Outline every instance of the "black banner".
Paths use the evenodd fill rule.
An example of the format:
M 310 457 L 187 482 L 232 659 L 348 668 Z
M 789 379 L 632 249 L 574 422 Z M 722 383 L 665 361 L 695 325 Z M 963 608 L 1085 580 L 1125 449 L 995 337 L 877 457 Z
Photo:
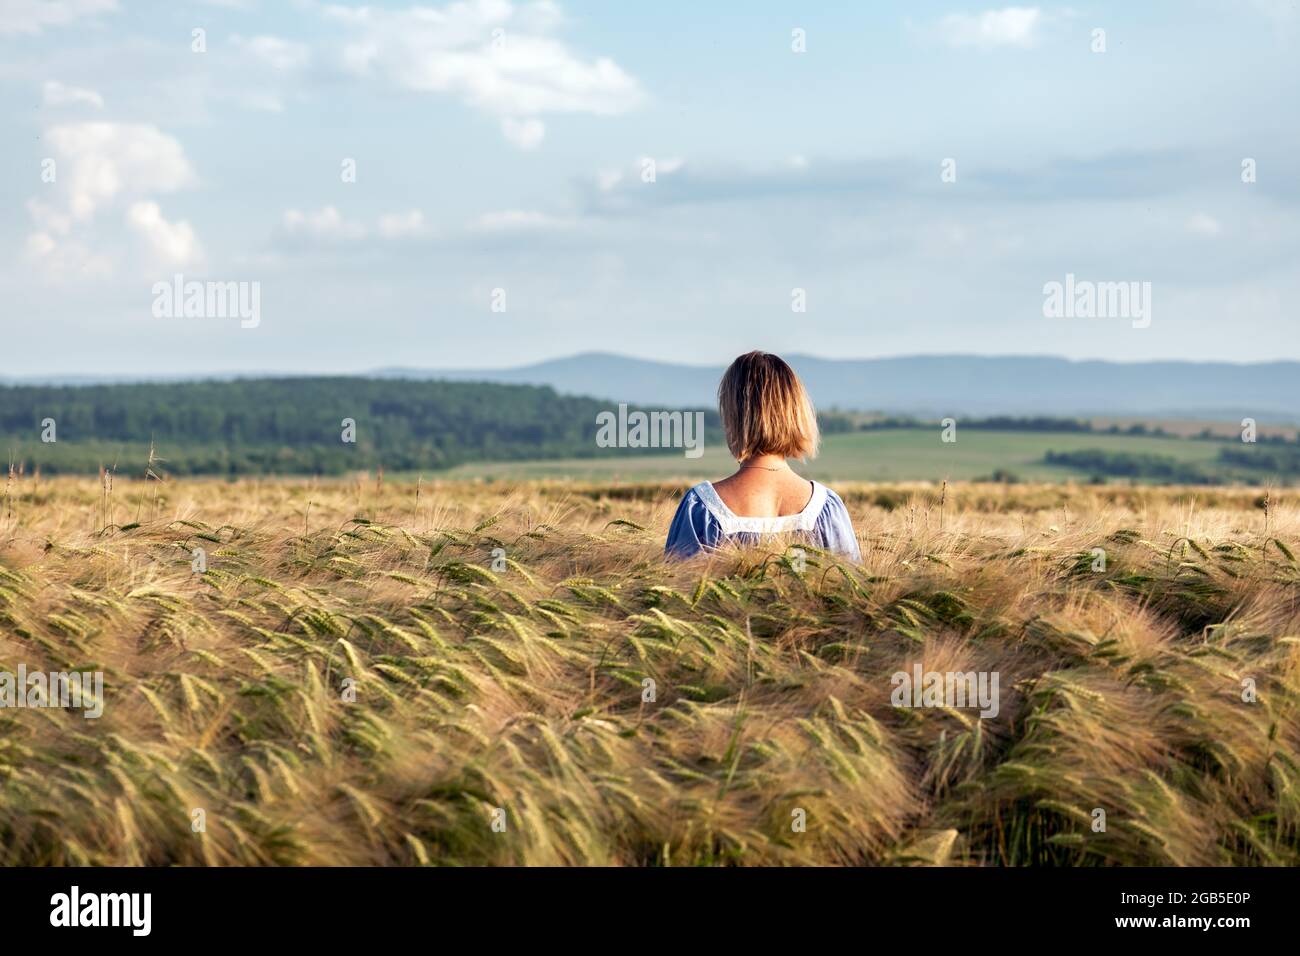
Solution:
M 967 930 L 976 938 L 991 931 L 1048 932 L 1062 939 L 1136 936 L 1151 940 L 1184 940 L 1195 934 L 1229 943 L 1289 927 L 1298 880 L 1294 871 L 1279 869 L 1121 869 L 1015 870 L 974 868 L 625 870 L 571 869 L 0 869 L 6 940 L 77 935 L 79 944 L 98 938 L 120 944 L 238 940 L 255 934 L 259 943 L 366 942 L 376 932 L 401 934 L 435 932 L 448 940 L 463 932 L 479 934 L 491 945 L 576 934 L 589 943 L 592 930 L 612 935 L 719 933 L 731 946 L 738 937 L 768 940 L 776 933 L 850 931 L 869 939 L 918 937 L 928 927 L 948 938 Z

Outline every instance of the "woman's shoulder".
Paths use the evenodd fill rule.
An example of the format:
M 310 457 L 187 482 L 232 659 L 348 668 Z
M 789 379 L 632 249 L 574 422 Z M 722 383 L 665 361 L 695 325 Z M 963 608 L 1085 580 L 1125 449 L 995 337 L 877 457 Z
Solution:
M 851 519 L 846 506 L 840 496 L 830 488 L 821 485 L 824 495 L 824 501 L 818 518 L 817 525 L 821 540 L 828 549 L 845 555 L 855 561 L 860 561 L 860 551 Z
M 812 502 L 817 504 L 818 513 L 825 515 L 829 512 L 836 512 L 846 510 L 844 503 L 838 494 L 829 487 L 813 480 L 812 484 L 814 489 Z
M 851 525 L 847 507 L 841 497 L 831 488 L 814 482 L 815 488 L 814 494 L 820 501 L 817 511 L 817 522 L 818 526 L 831 525 Z
M 699 510 L 707 513 L 709 509 L 710 497 L 717 495 L 706 480 L 691 487 L 683 494 L 678 506 L 678 512 L 685 510 L 691 511 Z
M 707 496 L 713 491 L 706 481 L 689 489 L 682 497 L 669 530 L 665 550 L 670 556 L 688 557 L 714 545 L 719 535 L 718 523 L 707 503 Z
M 677 507 L 677 518 L 689 516 L 694 521 L 718 522 L 719 518 L 720 500 L 716 492 L 707 480 L 690 487 L 683 495 Z

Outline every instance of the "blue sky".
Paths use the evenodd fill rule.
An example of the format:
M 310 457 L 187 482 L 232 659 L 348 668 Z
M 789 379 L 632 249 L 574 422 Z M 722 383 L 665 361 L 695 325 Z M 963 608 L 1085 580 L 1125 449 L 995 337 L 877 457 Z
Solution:
M 187 3 L 96 0 L 0 0 L 0 107 L 6 131 L 0 161 L 4 376 L 358 370 L 384 366 L 497 367 L 593 349 L 710 365 L 752 348 L 848 357 L 927 353 L 1044 354 L 1113 359 L 1300 359 L 1300 124 L 1300 7 L 1284 0 L 1000 6 L 963 3 L 513 3 L 497 0 L 421 5 L 229 0 Z M 1093 281 L 1151 282 L 1150 327 L 1114 318 L 1045 318 L 1043 286 L 1071 274 Z M 262 315 L 255 329 L 223 316 L 156 318 L 153 285 L 179 273 L 189 279 L 259 283 Z M 807 311 L 792 312 L 792 289 L 802 289 Z M 1253 160 L 1255 182 L 1242 182 L 1242 161 Z

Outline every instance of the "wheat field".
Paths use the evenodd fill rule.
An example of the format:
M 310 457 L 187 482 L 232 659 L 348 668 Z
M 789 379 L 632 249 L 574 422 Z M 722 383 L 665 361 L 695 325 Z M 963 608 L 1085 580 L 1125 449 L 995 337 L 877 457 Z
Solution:
M 351 481 L 104 481 L 11 479 L 0 512 L 0 670 L 103 671 L 103 716 L 56 708 L 0 709 L 0 862 L 9 865 L 1300 865 L 1300 570 L 1294 557 L 1300 523 L 1294 503 L 1253 490 L 1023 485 L 839 485 L 863 544 L 861 566 L 779 544 L 671 566 L 661 560 L 662 540 L 682 485 Z M 928 670 L 998 672 L 1002 706 L 989 720 L 961 707 L 897 708 L 890 676 L 918 664 Z

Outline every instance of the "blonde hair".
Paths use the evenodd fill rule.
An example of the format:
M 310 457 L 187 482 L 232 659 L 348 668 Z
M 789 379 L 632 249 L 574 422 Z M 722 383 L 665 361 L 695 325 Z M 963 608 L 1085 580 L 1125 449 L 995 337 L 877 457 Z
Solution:
M 719 408 L 728 446 L 733 456 L 741 462 L 762 454 L 776 454 L 786 458 L 808 459 L 816 455 L 820 438 L 814 406 L 804 386 L 792 368 L 778 356 L 758 351 L 752 351 L 737 358 L 726 370 L 719 385 L 718 398 Z

